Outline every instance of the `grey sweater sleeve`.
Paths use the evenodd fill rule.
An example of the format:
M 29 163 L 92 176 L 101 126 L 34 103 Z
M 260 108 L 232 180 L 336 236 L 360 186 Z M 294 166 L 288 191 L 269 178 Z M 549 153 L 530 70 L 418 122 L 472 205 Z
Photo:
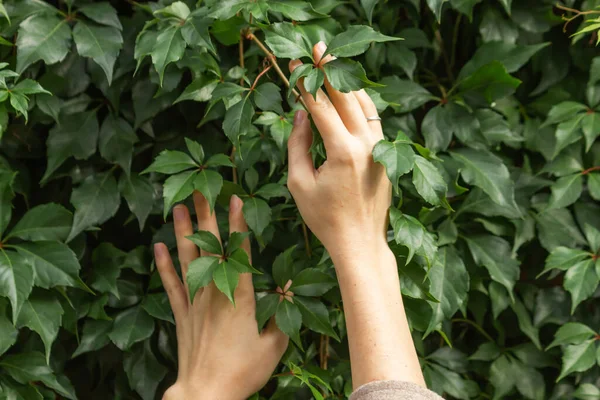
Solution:
M 350 396 L 349 400 L 444 400 L 440 396 L 433 392 L 413 383 L 398 381 L 376 381 L 361 386 Z

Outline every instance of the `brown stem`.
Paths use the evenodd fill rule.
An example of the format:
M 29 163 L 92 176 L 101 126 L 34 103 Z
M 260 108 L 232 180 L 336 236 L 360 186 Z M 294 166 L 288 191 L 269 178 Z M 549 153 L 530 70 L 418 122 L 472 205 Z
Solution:
M 237 168 L 235 167 L 233 167 L 232 171 L 233 177 L 232 175 L 233 183 L 237 184 L 238 183 Z M 234 163 L 234 157 L 236 149 L 234 145 L 233 147 L 230 156 L 232 163 Z
M 582 171 L 581 175 L 586 175 L 590 173 L 590 172 L 599 171 L 600 171 L 600 166 L 596 166 L 587 169 L 583 171 Z
M 258 74 L 253 83 L 250 89 L 250 91 L 253 91 L 261 77 L 265 74 L 271 69 L 272 65 L 270 65 L 264 69 Z
M 291 87 L 289 81 L 277 63 L 276 57 L 270 52 L 267 48 L 252 32 L 247 32 L 246 38 L 255 42 L 258 47 L 263 51 L 269 60 L 271 64 L 279 76 L 284 82 L 287 87 Z M 301 102 L 305 109 L 307 108 L 302 98 L 296 89 L 292 89 L 292 91 L 296 97 Z
M 239 63 L 241 68 L 245 68 L 244 49 L 244 41 L 245 35 L 243 31 L 240 32 L 239 49 Z M 244 77 L 240 78 L 240 86 L 244 86 Z
M 312 256 L 312 250 L 310 244 L 308 235 L 308 231 L 305 223 L 303 222 L 302 221 L 302 226 L 305 243 L 306 251 L 309 258 Z
M 555 5 L 558 9 L 576 14 L 570 18 L 566 18 L 563 14 L 562 18 L 566 21 L 563 27 L 563 32 L 565 32 L 566 33 L 568 25 L 574 20 L 579 17 L 584 15 L 599 14 L 600 14 L 600 11 L 596 10 L 581 11 L 573 8 L 568 7 L 558 4 Z

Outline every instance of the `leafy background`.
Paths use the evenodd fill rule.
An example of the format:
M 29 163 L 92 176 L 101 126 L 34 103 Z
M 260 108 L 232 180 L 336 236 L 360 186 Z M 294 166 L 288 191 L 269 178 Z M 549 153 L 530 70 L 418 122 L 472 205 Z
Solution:
M 176 342 L 172 314 L 151 257 L 151 244 L 160 240 L 175 248 L 169 209 L 199 189 L 214 203 L 217 214 L 223 218 L 231 193 L 242 195 L 245 216 L 254 235 L 254 266 L 264 274 L 255 276 L 259 323 L 275 313 L 278 324 L 293 340 L 279 369 L 256 398 L 345 398 L 352 390 L 342 303 L 330 259 L 303 223 L 286 189 L 286 146 L 294 110 L 301 106 L 285 84 L 301 75 L 313 92 L 322 83 L 323 73 L 310 67 L 310 45 L 324 39 L 339 60 L 324 71 L 341 91 L 366 87 L 380 110 L 387 140 L 375 146 L 374 159 L 384 164 L 395 187 L 389 241 L 398 259 L 406 308 L 428 386 L 449 399 L 600 399 L 599 249 L 600 245 L 600 62 L 595 11 L 600 2 L 525 0 L 282 1 L 262 0 L 123 2 L 15 0 L 1 3 L 0 125 L 1 139 L 0 188 L 0 396 L 12 399 L 157 399 L 176 377 Z M 300 57 L 309 65 L 290 78 L 287 59 Z M 295 292 L 294 302 L 278 302 L 277 287 Z M 313 152 L 317 164 L 323 161 L 324 151 L 316 134 Z

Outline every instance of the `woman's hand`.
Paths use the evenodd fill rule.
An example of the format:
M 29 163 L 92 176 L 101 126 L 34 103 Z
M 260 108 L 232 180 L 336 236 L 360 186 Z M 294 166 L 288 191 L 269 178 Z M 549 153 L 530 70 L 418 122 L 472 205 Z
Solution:
M 300 111 L 296 114 L 293 132 L 288 142 L 289 154 L 288 186 L 306 223 L 329 251 L 337 272 L 344 308 L 349 344 L 353 384 L 355 388 L 369 382 L 380 380 L 399 380 L 425 385 L 403 307 L 395 257 L 388 247 L 386 237 L 388 209 L 391 203 L 391 185 L 382 166 L 373 162 L 372 148 L 383 136 L 380 121 L 366 119 L 377 116 L 376 107 L 365 92 L 339 93 L 325 80 L 327 95 L 319 89 L 316 100 L 305 89 L 301 80 L 298 85 L 308 109 L 323 139 L 327 154 L 327 161 L 315 171 L 309 151 L 312 140 L 310 125 L 306 113 Z M 322 65 L 332 59 L 320 59 L 326 48 L 322 42 L 313 47 L 314 58 Z M 290 63 L 291 71 L 302 64 L 296 60 Z
M 203 251 L 199 254 L 198 248 L 186 237 L 194 233 L 188 209 L 183 205 L 177 205 L 173 211 L 178 254 L 183 276 L 183 284 L 175 270 L 167 248 L 163 243 L 155 244 L 155 257 L 157 267 L 174 313 L 177 333 L 179 368 L 177 381 L 165 394 L 164 399 L 185 400 L 189 399 L 238 400 L 246 399 L 265 385 L 288 346 L 288 337 L 279 330 L 273 318 L 260 334 L 255 317 L 255 299 L 251 274 L 241 274 L 235 293 L 235 308 L 225 295 L 219 291 L 213 283 L 197 292 L 192 305 L 186 283 L 186 275 L 190 262 L 200 256 L 208 255 Z M 208 203 L 200 193 L 194 193 L 194 201 L 198 222 L 198 229 L 209 231 L 219 238 L 219 233 L 215 213 L 211 215 Z M 247 227 L 242 214 L 242 201 L 236 196 L 232 196 L 229 211 L 230 232 L 247 232 Z M 250 256 L 250 244 L 247 238 L 241 246 Z
M 364 247 L 367 238 L 375 248 L 387 249 L 386 235 L 388 210 L 391 200 L 391 185 L 385 174 L 383 166 L 373 162 L 372 151 L 375 144 L 383 138 L 382 128 L 379 120 L 368 121 L 366 117 L 377 117 L 376 107 L 365 91 L 342 93 L 332 88 L 326 78 L 325 85 L 328 96 L 319 89 L 316 100 L 305 90 L 302 79 L 298 85 L 302 96 L 323 139 L 327 154 L 327 160 L 318 170 L 314 169 L 309 149 L 312 142 L 310 123 L 304 111 L 298 111 L 295 117 L 294 129 L 288 143 L 289 157 L 289 167 L 288 186 L 306 223 L 327 249 L 333 258 L 347 250 Z M 321 66 L 334 58 L 328 56 L 321 60 L 326 47 L 322 41 L 313 47 L 314 58 Z M 291 71 L 301 65 L 301 61 L 293 60 L 289 66 Z

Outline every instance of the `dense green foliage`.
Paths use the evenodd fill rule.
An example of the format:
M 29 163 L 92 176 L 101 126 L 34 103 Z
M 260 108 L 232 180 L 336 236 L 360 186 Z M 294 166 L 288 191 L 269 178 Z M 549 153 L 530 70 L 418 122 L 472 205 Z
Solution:
M 188 202 L 194 189 L 203 193 L 217 212 L 224 233 L 229 195 L 239 194 L 254 243 L 254 269 L 238 249 L 242 236 L 232 237 L 224 250 L 209 234 L 200 232 L 189 238 L 200 246 L 228 257 L 227 264 L 203 257 L 190 266 L 189 284 L 192 290 L 213 281 L 231 298 L 239 272 L 255 271 L 259 326 L 272 316 L 293 341 L 274 377 L 255 399 L 345 398 L 352 390 L 343 309 L 331 261 L 317 239 L 306 229 L 286 187 L 286 142 L 291 131 L 293 111 L 302 106 L 286 83 L 302 77 L 313 94 L 327 77 L 342 92 L 365 88 L 379 107 L 387 140 L 379 143 L 372 153 L 394 184 L 394 205 L 390 212 L 390 243 L 398 259 L 405 304 L 429 387 L 449 398 L 600 399 L 600 260 L 600 68 L 595 27 L 571 39 L 569 35 L 594 24 L 595 13 L 579 15 L 575 10 L 596 10 L 598 0 L 566 0 L 561 10 L 550 0 L 365 0 L 345 2 L 334 0 L 233 0 L 133 2 L 6 0 L 0 4 L 0 152 L 0 397 L 12 399 L 157 399 L 176 377 L 176 344 L 172 313 L 151 257 L 151 242 L 164 241 L 175 251 L 170 212 L 173 203 Z M 337 59 L 322 70 L 312 67 L 311 46 L 322 39 Z M 324 149 L 316 133 L 313 152 L 317 165 L 325 159 Z M 299 57 L 306 63 L 289 77 L 287 61 Z M 280 303 L 276 289 L 293 295 Z M 563 31 L 562 14 L 573 19 Z

